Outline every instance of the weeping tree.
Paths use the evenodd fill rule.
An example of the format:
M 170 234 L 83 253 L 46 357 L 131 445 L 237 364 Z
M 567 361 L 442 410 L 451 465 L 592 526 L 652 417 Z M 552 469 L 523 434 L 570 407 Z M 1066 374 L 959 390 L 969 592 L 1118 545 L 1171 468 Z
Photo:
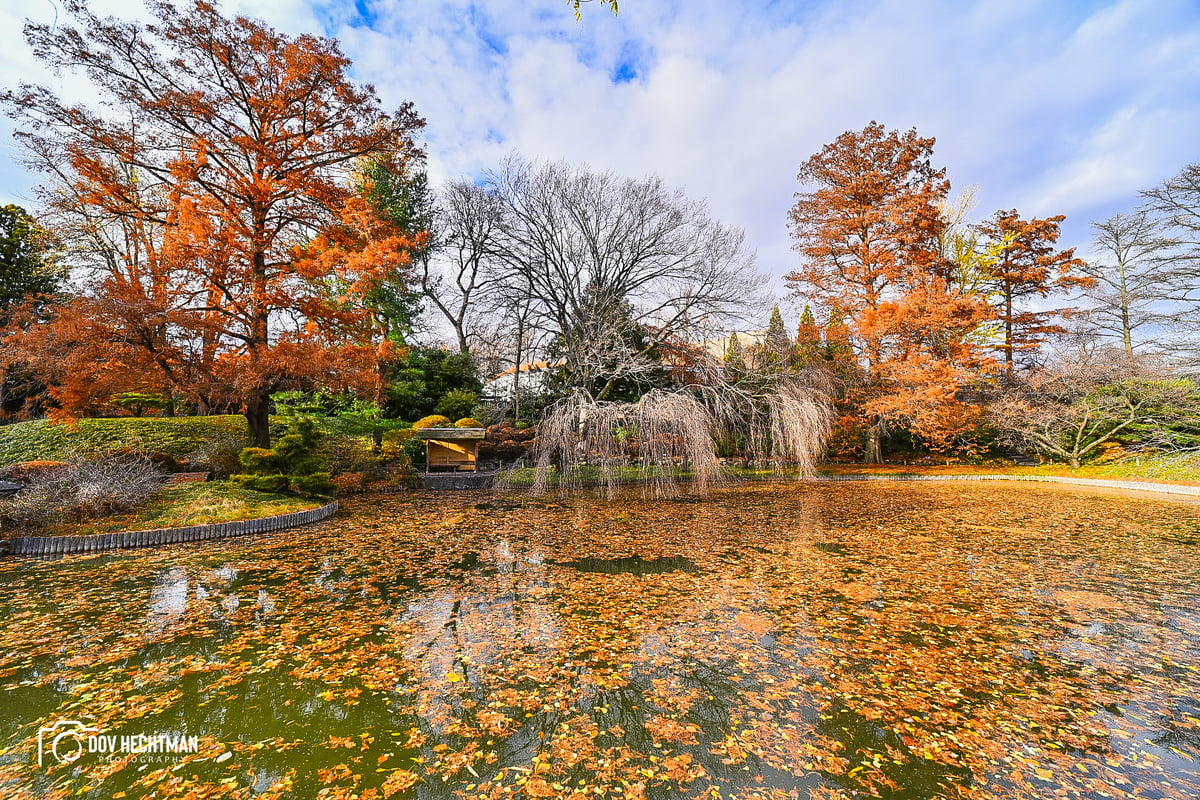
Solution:
M 535 493 L 545 492 L 556 472 L 560 491 L 576 490 L 585 482 L 599 484 L 612 496 L 632 467 L 647 494 L 666 497 L 679 491 L 679 478 L 686 478 L 693 491 L 701 495 L 728 475 L 717 453 L 720 442 L 735 442 L 748 461 L 771 467 L 780 473 L 788 466 L 797 468 L 800 477 L 811 477 L 832 425 L 832 409 L 821 373 L 811 371 L 780 377 L 734 383 L 718 380 L 649 391 L 633 402 L 600 401 L 579 390 L 552 407 L 542 421 L 533 455 L 536 464 Z
M 513 157 L 481 181 L 489 223 L 486 247 L 470 248 L 493 281 L 488 288 L 506 307 L 523 309 L 523 320 L 549 344 L 542 355 L 556 367 L 547 385 L 559 399 L 544 415 L 532 456 L 537 464 L 536 491 L 547 488 L 554 470 L 563 490 L 596 479 L 611 492 L 631 468 L 657 495 L 673 493 L 681 471 L 700 492 L 724 476 L 717 445 L 735 439 L 752 460 L 810 470 L 829 428 L 827 405 L 811 383 L 784 369 L 787 335 L 778 321 L 784 350 L 761 380 L 726 368 L 719 355 L 699 346 L 764 307 L 763 279 L 739 229 L 714 220 L 705 205 L 665 186 L 659 178 L 633 179 L 562 163 L 532 163 Z

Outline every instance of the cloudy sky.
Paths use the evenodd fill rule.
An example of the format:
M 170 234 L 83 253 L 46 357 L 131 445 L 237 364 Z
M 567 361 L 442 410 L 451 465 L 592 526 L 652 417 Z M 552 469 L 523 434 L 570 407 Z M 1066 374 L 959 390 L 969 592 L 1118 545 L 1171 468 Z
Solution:
M 287 33 L 318 32 L 338 37 L 360 80 L 374 84 L 387 106 L 411 99 L 428 121 L 425 136 L 434 178 L 476 175 L 514 150 L 528 157 L 585 162 L 635 177 L 653 173 L 709 202 L 719 219 L 743 226 L 765 272 L 778 276 L 796 266 L 785 225 L 800 163 L 839 133 L 875 121 L 937 138 L 936 155 L 957 189 L 975 188 L 978 218 L 1009 207 L 1028 215 L 1067 214 L 1064 243 L 1087 249 L 1090 222 L 1136 204 L 1138 192 L 1200 159 L 1200 3 L 1190 0 L 798 0 L 771 2 L 716 0 L 622 0 L 619 16 L 591 1 L 578 23 L 566 0 L 352 0 L 225 0 L 225 10 L 258 16 Z M 25 0 L 0 10 L 0 64 L 7 84 L 34 79 L 69 91 L 72 78 L 43 75 L 19 35 L 23 17 L 51 23 L 62 13 L 54 0 Z M 29 204 L 35 178 L 21 170 L 6 122 L 0 159 L 0 201 Z M 124 17 L 144 14 L 138 0 L 93 0 L 92 7 Z

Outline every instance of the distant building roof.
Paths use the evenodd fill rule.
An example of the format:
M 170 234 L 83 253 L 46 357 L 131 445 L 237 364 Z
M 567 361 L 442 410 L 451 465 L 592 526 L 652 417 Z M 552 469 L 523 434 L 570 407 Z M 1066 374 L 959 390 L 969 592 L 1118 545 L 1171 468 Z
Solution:
M 522 374 L 542 371 L 547 369 L 559 367 L 565 365 L 567 362 L 566 358 L 561 358 L 552 362 L 541 360 L 531 362 L 527 362 L 520 365 L 520 371 Z M 512 376 L 516 371 L 517 367 L 511 367 L 493 376 L 489 381 L 493 381 L 506 376 Z

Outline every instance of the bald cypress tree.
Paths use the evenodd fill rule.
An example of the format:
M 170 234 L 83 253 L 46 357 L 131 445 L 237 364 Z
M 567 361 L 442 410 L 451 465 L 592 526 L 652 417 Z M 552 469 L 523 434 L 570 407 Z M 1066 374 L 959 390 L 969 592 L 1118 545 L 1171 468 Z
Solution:
M 821 334 L 810 307 L 806 304 L 801 315 L 793 351 L 794 355 L 793 362 L 796 366 L 802 368 L 824 357 Z

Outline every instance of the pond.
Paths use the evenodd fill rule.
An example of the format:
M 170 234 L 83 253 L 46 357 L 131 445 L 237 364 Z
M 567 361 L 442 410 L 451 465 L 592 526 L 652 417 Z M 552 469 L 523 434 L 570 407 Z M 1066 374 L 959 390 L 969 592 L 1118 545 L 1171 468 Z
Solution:
M 525 797 L 616 798 L 1194 798 L 1200 795 L 1200 505 L 1014 484 L 756 484 L 719 490 L 703 500 L 536 498 L 520 495 L 400 495 L 349 500 L 340 518 L 305 529 L 239 540 L 46 561 L 5 560 L 0 587 L 0 788 L 4 797 L 375 798 Z M 128 753 L 150 740 L 181 752 Z

